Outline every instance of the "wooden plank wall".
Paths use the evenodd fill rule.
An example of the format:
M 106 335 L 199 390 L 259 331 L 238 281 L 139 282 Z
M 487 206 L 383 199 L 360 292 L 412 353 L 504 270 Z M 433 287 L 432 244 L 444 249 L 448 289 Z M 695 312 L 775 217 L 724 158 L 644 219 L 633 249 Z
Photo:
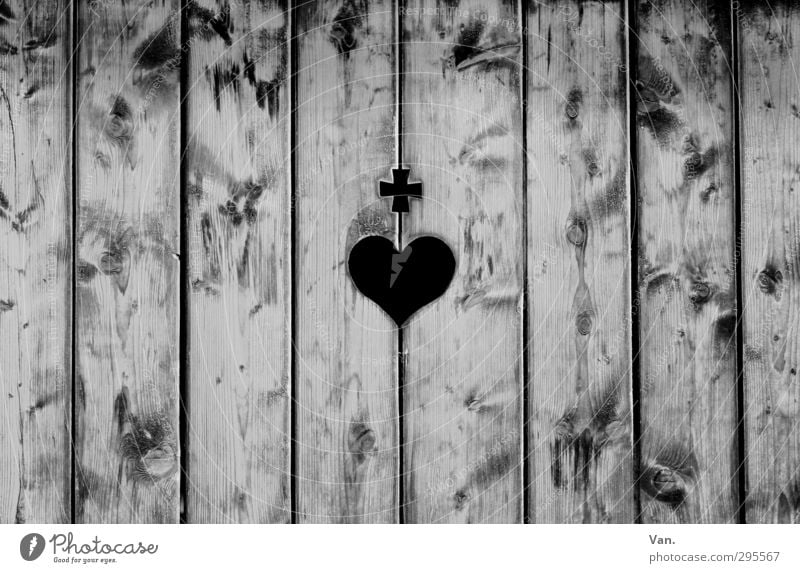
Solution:
M 800 424 L 796 311 L 800 243 L 797 218 L 798 108 L 793 37 L 800 34 L 800 10 L 785 1 L 770 7 L 751 2 L 522 0 L 193 0 L 50 2 L 0 0 L 0 378 L 0 522 L 326 522 L 349 523 L 448 522 L 625 523 L 800 522 Z M 347 254 L 356 241 L 372 234 L 406 245 L 418 235 L 436 235 L 452 245 L 458 266 L 450 289 L 401 328 L 356 289 L 347 273 Z M 423 183 L 423 196 L 401 220 L 376 187 L 401 162 Z

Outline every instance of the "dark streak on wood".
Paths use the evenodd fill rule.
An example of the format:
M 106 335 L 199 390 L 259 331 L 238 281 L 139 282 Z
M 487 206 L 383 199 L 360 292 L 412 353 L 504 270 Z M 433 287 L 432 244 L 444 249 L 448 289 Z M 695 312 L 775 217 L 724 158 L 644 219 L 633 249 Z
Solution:
M 518 449 L 515 447 L 505 447 L 496 452 L 492 452 L 468 475 L 467 482 L 478 491 L 484 491 L 495 482 L 506 475 L 512 470 L 518 467 Z
M 11 23 L 16 20 L 16 16 L 6 0 L 0 0 L 0 25 L 7 25 Z
M 200 5 L 194 0 L 190 0 L 186 3 L 186 7 L 189 24 L 190 37 L 206 40 L 210 39 L 210 32 L 216 33 L 222 39 L 226 46 L 231 46 L 233 41 L 230 35 L 231 20 L 230 13 L 230 4 L 224 3 L 222 7 L 218 12 L 214 12 Z
M 574 407 L 563 415 L 554 428 L 555 439 L 550 446 L 553 482 L 556 487 L 565 487 L 569 485 L 574 489 L 586 492 L 591 482 L 590 471 L 599 456 L 609 437 L 609 426 L 619 420 L 618 407 L 618 389 L 609 388 L 594 400 L 590 400 L 590 419 L 588 423 L 581 420 L 578 408 Z M 565 480 L 565 466 L 571 469 L 572 480 Z
M 176 20 L 172 17 L 158 30 L 142 41 L 133 52 L 132 57 L 135 65 L 148 70 L 153 70 L 174 62 L 180 56 L 181 52 L 177 41 L 178 33 Z
M 228 67 L 223 67 L 215 64 L 211 72 L 213 80 L 213 92 L 217 111 L 220 112 L 220 97 L 223 90 L 230 89 L 234 92 L 234 97 L 237 98 L 239 90 L 239 80 L 240 70 L 238 64 L 233 63 Z
M 484 23 L 476 14 L 475 18 L 462 25 L 461 29 L 452 49 L 453 57 L 453 63 L 457 66 L 478 52 L 477 46 L 484 29 Z
M 329 38 L 335 47 L 341 57 L 347 60 L 350 54 L 357 46 L 357 28 L 362 27 L 361 14 L 368 9 L 366 3 L 361 0 L 344 0 L 341 6 L 335 16 L 329 32 Z

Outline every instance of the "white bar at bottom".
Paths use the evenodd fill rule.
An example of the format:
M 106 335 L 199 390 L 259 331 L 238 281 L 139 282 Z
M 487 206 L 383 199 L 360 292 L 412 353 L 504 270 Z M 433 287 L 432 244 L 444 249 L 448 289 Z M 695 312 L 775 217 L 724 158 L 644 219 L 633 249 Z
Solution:
M 278 571 L 283 570 L 339 572 L 374 571 L 381 573 L 425 573 L 439 569 L 493 573 L 501 572 L 576 571 L 580 568 L 614 572 L 673 571 L 743 572 L 747 571 L 800 572 L 799 525 L 692 525 L 670 526 L 631 525 L 385 526 L 237 525 L 18 525 L 0 525 L 0 570 L 17 572 L 58 570 L 123 572 L 190 571 Z

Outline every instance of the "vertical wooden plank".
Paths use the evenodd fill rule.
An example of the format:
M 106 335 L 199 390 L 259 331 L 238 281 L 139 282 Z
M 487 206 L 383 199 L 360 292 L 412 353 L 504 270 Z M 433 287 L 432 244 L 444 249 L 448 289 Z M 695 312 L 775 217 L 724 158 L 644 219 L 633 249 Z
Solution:
M 296 396 L 295 443 L 297 512 L 300 522 L 394 522 L 398 520 L 397 339 L 393 321 L 357 290 L 347 274 L 347 255 L 357 240 L 368 235 L 394 236 L 390 202 L 377 198 L 378 179 L 387 177 L 395 159 L 394 129 L 395 95 L 392 3 L 388 0 L 331 0 L 298 3 L 296 13 L 296 86 L 293 107 L 296 111 L 295 159 L 296 229 Z
M 800 120 L 797 63 L 800 59 L 800 49 L 792 38 L 800 38 L 800 9 L 788 2 L 773 2 L 772 5 L 736 4 L 735 19 L 739 28 L 742 127 L 740 134 L 742 177 L 744 360 L 747 495 L 746 516 L 747 523 L 800 523 L 800 385 L 796 376 L 800 363 L 800 309 L 800 203 L 796 190 L 800 173 Z
M 733 129 L 730 54 L 730 5 L 712 0 L 663 0 L 639 2 L 634 42 L 638 36 L 636 70 L 637 148 L 639 208 L 639 305 L 641 353 L 641 416 L 642 450 L 640 486 L 644 522 L 731 522 L 737 518 L 737 388 L 735 326 L 737 321 L 734 246 Z
M 189 225 L 190 338 L 189 342 L 187 512 L 188 522 L 288 522 L 290 518 L 289 448 L 290 240 L 288 146 L 287 14 L 285 2 L 219 1 L 198 2 L 189 8 L 189 68 L 186 101 L 188 116 L 187 194 Z
M 70 129 L 72 120 L 71 21 L 71 4 L 62 0 L 43 2 L 17 0 L 0 3 L 0 235 L 0 389 L 0 522 L 64 523 L 71 519 L 71 402 L 72 162 Z
M 404 441 L 406 517 L 408 522 L 522 522 L 522 327 L 521 312 L 524 258 L 522 168 L 522 119 L 519 93 L 521 48 L 517 2 L 409 0 L 400 8 L 403 34 L 402 136 L 403 160 L 411 169 L 411 177 L 422 180 L 424 199 L 414 202 L 403 231 L 403 245 L 420 235 L 437 235 L 452 247 L 458 263 L 455 276 L 446 294 L 411 318 L 405 332 Z
M 630 243 L 625 28 L 624 2 L 549 2 L 529 7 L 528 19 L 527 76 L 528 208 L 529 391 L 530 521 L 542 523 L 631 523 L 635 517 L 631 397 Z
M 77 385 L 76 422 L 76 520 L 80 522 L 176 522 L 179 504 L 178 376 L 179 216 L 179 132 L 178 69 L 180 65 L 180 20 L 177 0 L 80 3 L 78 33 L 78 180 L 76 350 Z

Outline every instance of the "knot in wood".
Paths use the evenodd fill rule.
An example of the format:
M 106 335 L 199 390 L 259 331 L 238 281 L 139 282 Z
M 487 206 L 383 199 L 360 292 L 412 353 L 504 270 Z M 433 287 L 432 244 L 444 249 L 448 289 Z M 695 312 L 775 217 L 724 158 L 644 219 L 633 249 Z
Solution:
M 376 439 L 375 435 L 373 431 L 369 430 L 362 435 L 359 440 L 360 448 L 362 452 L 370 452 L 374 450 L 376 443 Z
M 469 499 L 468 493 L 464 489 L 459 489 L 454 493 L 453 497 L 454 501 L 455 509 L 458 510 L 462 509 Z
M 578 219 L 571 223 L 568 227 L 566 235 L 569 242 L 576 246 L 583 246 L 586 240 L 587 230 L 585 221 L 582 219 Z
M 684 161 L 683 168 L 684 179 L 690 180 L 695 178 L 703 164 L 703 158 L 701 154 L 695 151 L 688 155 Z
M 151 483 L 155 480 L 164 480 L 177 473 L 179 465 L 177 447 L 174 442 L 174 434 L 165 416 L 161 415 L 146 416 L 141 418 L 119 409 L 119 425 L 120 437 L 119 450 L 122 457 L 125 461 L 129 477 L 135 481 Z
M 570 119 L 576 119 L 579 113 L 577 106 L 573 102 L 568 102 L 565 107 L 565 115 Z
M 106 275 L 119 274 L 122 272 L 124 257 L 124 253 L 117 251 L 115 252 L 105 252 L 100 259 L 100 269 L 102 273 Z
M 583 100 L 582 91 L 577 87 L 573 87 L 567 95 L 567 101 L 565 105 L 565 114 L 569 119 L 574 120 L 576 119 L 579 113 L 579 107 Z
M 178 457 L 174 449 L 170 444 L 163 444 L 150 450 L 143 455 L 136 469 L 142 473 L 142 477 L 147 477 L 151 479 L 163 479 L 168 477 L 177 471 Z
M 129 127 L 125 120 L 124 120 L 118 116 L 112 116 L 107 125 L 107 132 L 110 136 L 118 138 L 129 134 Z
M 778 290 L 782 281 L 782 274 L 779 270 L 773 269 L 764 269 L 759 273 L 758 282 L 759 288 L 763 294 L 775 294 Z
M 663 467 L 653 470 L 651 483 L 653 496 L 658 500 L 666 503 L 675 504 L 679 504 L 683 502 L 687 496 L 688 490 L 686 482 L 678 471 Z
M 472 412 L 480 412 L 482 408 L 482 404 L 480 400 L 478 399 L 472 399 L 468 401 L 467 405 L 467 409 Z
M 349 440 L 349 449 L 351 453 L 355 454 L 360 464 L 364 459 L 364 454 L 372 453 L 375 449 L 377 440 L 374 431 L 361 422 L 351 424 Z
M 686 134 L 683 139 L 682 144 L 682 149 L 683 153 L 695 153 L 697 150 L 697 144 L 693 135 L 691 134 Z
M 701 304 L 707 301 L 711 297 L 712 290 L 710 286 L 707 282 L 695 282 L 693 285 L 689 294 L 690 300 L 695 304 Z
M 132 138 L 133 130 L 133 115 L 129 104 L 123 97 L 118 96 L 113 103 L 109 114 L 109 118 L 106 122 L 103 128 L 105 135 L 114 145 L 121 146 L 128 145 Z
M 593 324 L 593 313 L 590 311 L 581 311 L 576 318 L 576 327 L 579 333 L 584 336 L 590 334 L 592 330 Z

